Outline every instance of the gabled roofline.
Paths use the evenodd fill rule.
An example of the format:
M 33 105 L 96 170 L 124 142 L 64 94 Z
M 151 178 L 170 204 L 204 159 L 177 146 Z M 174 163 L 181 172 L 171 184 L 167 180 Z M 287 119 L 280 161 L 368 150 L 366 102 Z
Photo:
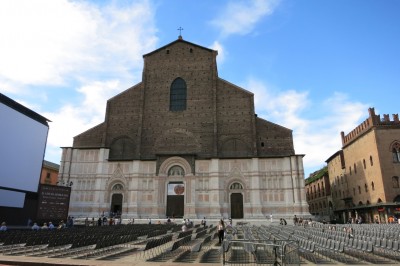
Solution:
M 218 78 L 219 80 L 232 86 L 250 95 L 254 96 L 254 92 L 253 94 L 252 92 L 245 89 L 226 80 L 219 77 Z
M 326 158 L 325 162 L 328 163 L 333 159 L 342 153 L 343 153 L 343 150 L 339 150 L 337 151 L 327 159 Z
M 283 126 L 270 121 L 263 118 L 258 117 L 257 113 L 256 115 L 256 120 L 259 120 L 264 122 L 269 123 L 277 127 L 282 129 L 287 130 L 293 133 L 293 130 L 289 128 Z
M 173 45 L 174 44 L 179 42 L 183 42 L 202 49 L 212 52 L 216 52 L 218 55 L 218 51 L 207 48 L 203 46 L 198 45 L 184 40 L 181 37 L 176 40 L 170 43 L 155 50 L 149 53 L 143 55 L 143 59 L 144 58 L 153 54 L 161 50 L 163 50 L 168 47 Z

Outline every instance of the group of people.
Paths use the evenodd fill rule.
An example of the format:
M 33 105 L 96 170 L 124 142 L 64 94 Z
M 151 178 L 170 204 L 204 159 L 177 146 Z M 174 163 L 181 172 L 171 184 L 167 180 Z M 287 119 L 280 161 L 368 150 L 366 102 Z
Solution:
M 42 226 L 39 226 L 35 221 L 31 227 L 32 230 L 36 231 L 43 230 L 47 230 L 62 229 L 67 227 L 67 226 L 62 219 L 57 227 L 50 221 L 49 223 L 44 222 Z
M 192 228 L 193 226 L 193 221 L 192 221 L 189 219 L 183 219 L 182 224 L 182 228 L 181 226 L 182 232 L 185 232 L 189 229 L 187 228 Z
M 311 224 L 312 226 L 313 224 L 313 220 L 310 218 L 306 219 L 306 218 L 303 219 L 302 217 L 298 217 L 295 215 L 294 214 L 293 220 L 293 224 L 296 225 L 306 226 Z

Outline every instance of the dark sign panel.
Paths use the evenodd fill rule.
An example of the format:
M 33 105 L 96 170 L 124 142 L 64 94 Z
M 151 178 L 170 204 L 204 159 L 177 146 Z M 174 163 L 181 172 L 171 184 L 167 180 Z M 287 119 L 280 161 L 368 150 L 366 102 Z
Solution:
M 65 220 L 68 215 L 70 196 L 71 188 L 69 187 L 48 185 L 41 185 L 39 191 L 39 196 L 38 211 L 37 220 L 46 220 L 50 221 Z

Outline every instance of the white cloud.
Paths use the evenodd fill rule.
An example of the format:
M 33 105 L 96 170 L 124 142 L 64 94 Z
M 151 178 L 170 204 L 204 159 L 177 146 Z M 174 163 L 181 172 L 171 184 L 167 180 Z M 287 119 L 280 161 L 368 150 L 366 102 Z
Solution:
M 0 84 L 2 92 L 7 92 L 27 106 L 51 120 L 46 153 L 46 160 L 57 162 L 61 159 L 61 146 L 72 146 L 73 137 L 102 122 L 105 114 L 106 100 L 131 86 L 140 80 L 143 66 L 142 55 L 154 49 L 157 42 L 153 8 L 148 0 L 125 2 L 112 1 L 110 4 L 98 5 L 84 1 L 50 0 L 6 0 L 0 2 L 0 35 L 3 40 L 0 44 Z M 59 107 L 50 112 L 46 108 L 46 103 L 52 104 L 56 102 L 61 102 Z M 31 104 L 32 100 L 41 104 Z M 52 96 L 47 97 L 51 90 Z
M 260 117 L 293 130 L 293 135 L 296 154 L 306 154 L 303 159 L 306 177 L 313 171 L 317 170 L 326 164 L 325 161 L 327 159 L 337 151 L 341 149 L 341 142 L 340 131 L 347 133 L 355 127 L 368 116 L 368 105 L 358 102 L 353 101 L 347 97 L 345 93 L 335 93 L 320 103 L 311 102 L 309 98 L 309 92 L 285 91 L 275 90 L 261 82 L 253 79 L 249 79 L 245 87 L 255 94 L 255 107 Z M 312 114 L 318 113 L 318 119 L 313 115 L 307 116 L 307 113 Z
M 272 14 L 279 3 L 279 0 L 253 0 L 249 1 L 233 1 L 229 2 L 224 11 L 215 19 L 210 23 L 220 29 L 223 36 L 226 36 L 234 34 L 245 35 L 252 31 L 256 24 L 265 16 Z
M 141 55 L 155 44 L 153 20 L 150 7 L 147 1 L 139 1 L 129 6 L 125 6 L 121 9 L 115 6 L 98 7 L 85 2 L 60 0 L 40 0 L 36 1 L 24 0 L 10 0 L 0 2 L 0 33 L 4 41 L 0 42 L 0 83 L 12 82 L 16 84 L 43 85 L 55 85 L 63 83 L 72 76 L 89 76 L 86 74 L 96 71 L 110 72 L 125 71 L 134 64 L 141 64 Z
M 218 65 L 223 63 L 225 59 L 225 50 L 221 43 L 217 41 L 214 41 L 210 48 L 218 51 L 217 62 Z
M 59 158 L 61 153 L 60 147 L 66 146 L 67 147 L 72 146 L 73 137 L 99 124 L 104 121 L 106 101 L 120 91 L 120 85 L 117 79 L 103 82 L 96 81 L 91 84 L 87 84 L 78 89 L 78 90 L 84 97 L 83 101 L 76 104 L 68 104 L 63 106 L 56 112 L 42 114 L 53 122 L 50 123 L 50 130 L 47 143 L 48 145 L 47 152 L 49 157 L 55 156 Z

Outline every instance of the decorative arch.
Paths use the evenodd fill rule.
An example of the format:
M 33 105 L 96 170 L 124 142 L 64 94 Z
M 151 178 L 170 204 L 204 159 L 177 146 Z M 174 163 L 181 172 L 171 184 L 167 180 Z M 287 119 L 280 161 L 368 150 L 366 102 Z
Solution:
M 118 183 L 117 183 L 113 185 L 111 189 L 113 191 L 122 191 L 124 188 L 122 184 Z
M 243 185 L 239 182 L 234 182 L 230 184 L 229 189 L 232 190 L 243 190 Z
M 179 77 L 172 82 L 170 89 L 170 111 L 182 111 L 186 110 L 186 104 L 187 92 L 186 81 Z
M 114 139 L 111 144 L 110 147 L 109 160 L 130 160 L 134 159 L 135 150 L 135 146 L 134 141 L 130 138 L 126 136 L 121 136 L 119 137 Z
M 181 166 L 177 165 L 174 165 L 168 169 L 168 176 L 185 176 L 185 172 L 183 168 Z
M 127 203 L 127 195 L 128 181 L 124 175 L 121 166 L 118 162 L 117 166 L 112 175 L 105 183 L 105 192 L 106 190 L 104 201 L 105 199 L 105 203 L 110 204 L 109 207 L 111 212 L 115 212 L 122 213 L 124 205 Z
M 114 172 L 110 178 L 106 181 L 105 185 L 105 189 L 111 191 L 112 188 L 114 184 L 120 183 L 125 189 L 127 186 L 127 180 L 123 173 L 120 163 L 118 163 L 116 168 L 114 171 Z
M 162 163 L 159 169 L 159 175 L 168 176 L 168 170 L 174 166 L 180 166 L 184 171 L 185 175 L 192 175 L 192 170 L 190 165 L 184 158 L 176 156 L 169 158 Z

